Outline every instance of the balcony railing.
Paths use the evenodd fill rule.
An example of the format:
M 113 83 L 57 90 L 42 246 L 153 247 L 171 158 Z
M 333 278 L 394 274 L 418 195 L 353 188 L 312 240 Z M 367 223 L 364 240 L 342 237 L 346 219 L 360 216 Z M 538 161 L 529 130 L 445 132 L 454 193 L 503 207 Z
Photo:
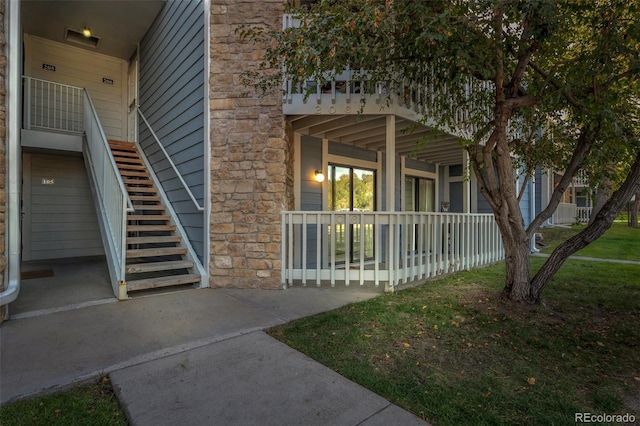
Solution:
M 296 81 L 287 77 L 283 83 L 283 109 L 285 114 L 297 115 L 304 114 L 380 114 L 383 106 L 386 113 L 392 113 L 414 121 L 436 114 L 434 106 L 438 96 L 447 95 L 449 91 L 446 85 L 436 79 L 434 75 L 426 75 L 422 81 L 411 81 L 407 79 L 401 79 L 401 83 L 392 84 L 385 81 L 372 81 L 367 78 L 366 70 L 347 70 L 323 81 Z M 492 111 L 490 106 L 467 102 L 467 106 L 461 105 L 456 106 L 453 121 L 456 125 L 456 129 L 447 129 L 453 134 L 468 137 L 477 129 L 477 125 L 471 123 L 471 112 L 477 117 L 478 111 L 483 110 L 490 116 Z M 467 99 L 475 90 L 491 91 L 492 82 L 469 79 L 464 89 Z M 283 29 L 299 26 L 299 22 L 290 15 L 283 15 Z
M 338 281 L 346 284 L 371 282 L 378 286 L 381 282 L 392 289 L 397 285 L 429 278 L 496 262 L 503 259 L 503 248 L 499 231 L 491 214 L 418 213 L 356 212 L 313 212 L 289 211 L 282 214 L 282 237 L 281 241 L 282 257 L 281 273 L 283 286 L 290 286 L 299 281 L 303 286 L 312 281 L 319 286 L 324 282 L 334 287 Z
M 56 131 L 68 133 L 82 133 L 84 129 L 84 89 L 30 77 L 23 77 L 25 94 L 24 103 L 23 128 L 29 130 L 41 130 Z
M 576 222 L 577 214 L 577 208 L 576 204 L 570 203 L 559 203 L 556 210 L 553 214 L 552 219 L 554 224 L 572 224 Z
M 574 186 L 589 186 L 589 181 L 586 172 L 583 170 L 579 170 L 576 174 L 573 179 L 573 182 Z
M 580 223 L 587 223 L 589 222 L 592 211 L 592 207 L 577 207 L 576 210 L 576 221 Z

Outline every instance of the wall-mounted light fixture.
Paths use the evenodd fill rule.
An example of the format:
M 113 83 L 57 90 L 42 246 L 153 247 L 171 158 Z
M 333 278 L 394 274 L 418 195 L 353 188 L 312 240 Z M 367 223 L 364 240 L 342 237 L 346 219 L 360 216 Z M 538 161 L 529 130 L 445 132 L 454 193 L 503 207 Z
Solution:
M 87 38 L 91 37 L 92 33 L 89 27 L 84 27 L 82 31 L 82 35 Z
M 316 181 L 320 183 L 324 181 L 325 179 L 325 177 L 322 171 L 318 170 L 315 171 L 315 175 L 314 177 Z

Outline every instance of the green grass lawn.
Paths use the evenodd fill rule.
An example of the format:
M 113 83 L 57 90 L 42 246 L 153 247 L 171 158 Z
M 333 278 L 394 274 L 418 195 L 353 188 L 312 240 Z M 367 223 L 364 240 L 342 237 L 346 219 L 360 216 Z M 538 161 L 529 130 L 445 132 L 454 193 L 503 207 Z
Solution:
M 500 293 L 504 277 L 504 265 L 500 265 L 461 273 L 414 288 L 391 294 L 271 329 L 270 334 L 353 380 L 436 425 L 531 424 L 574 424 L 576 412 L 617 414 L 632 413 L 640 420 L 640 266 L 568 260 L 544 292 L 544 306 L 514 305 L 502 299 Z M 107 378 L 93 384 L 0 407 L 0 425 L 127 425 Z M 615 224 L 602 238 L 577 254 L 585 256 L 640 260 L 640 230 L 627 228 L 625 224 Z M 580 229 L 544 229 L 545 242 L 553 246 Z M 533 258 L 533 269 L 539 268 L 544 259 Z
M 601 237 L 576 253 L 575 256 L 581 256 L 612 259 L 633 260 L 640 261 L 640 228 L 631 228 L 627 226 L 626 222 L 614 222 L 611 228 Z M 586 225 L 575 225 L 570 228 L 544 228 L 539 231 L 543 234 L 545 244 L 549 246 L 541 251 L 544 253 L 550 253 L 563 241 L 579 232 Z
M 128 424 L 126 419 L 113 392 L 110 381 L 107 377 L 103 377 L 93 384 L 77 386 L 70 390 L 21 401 L 0 407 L 0 425 L 7 426 L 91 425 L 102 426 L 111 425 L 116 426 Z
M 515 305 L 501 298 L 500 293 L 504 275 L 503 265 L 458 274 L 414 288 L 383 296 L 272 329 L 270 334 L 353 380 L 436 425 L 487 424 L 574 424 L 575 412 L 606 413 L 633 413 L 640 418 L 640 266 L 569 260 L 544 292 L 545 306 Z M 540 266 L 543 259 L 534 258 L 534 269 Z

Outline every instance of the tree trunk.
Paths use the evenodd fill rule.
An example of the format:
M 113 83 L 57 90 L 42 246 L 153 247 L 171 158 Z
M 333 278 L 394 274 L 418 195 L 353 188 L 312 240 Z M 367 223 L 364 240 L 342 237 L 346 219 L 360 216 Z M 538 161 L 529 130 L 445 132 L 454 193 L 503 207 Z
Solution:
M 629 218 L 629 226 L 634 228 L 638 228 L 638 214 L 640 210 L 640 190 L 638 190 L 635 194 L 635 201 L 632 206 L 631 210 L 629 213 L 630 217 Z
M 596 189 L 594 202 L 589 222 L 589 224 L 593 223 L 597 214 L 607 201 L 611 198 L 612 190 L 612 181 L 608 178 L 604 178 L 599 184 L 597 189 Z
M 629 173 L 620 188 L 612 194 L 608 201 L 602 205 L 597 214 L 593 215 L 592 219 L 585 229 L 573 237 L 564 242 L 557 247 L 531 281 L 532 300 L 536 303 L 540 303 L 542 293 L 546 285 L 553 275 L 557 272 L 568 257 L 598 238 L 610 227 L 614 220 L 633 194 L 640 190 L 640 151 L 638 151 L 634 162 Z
M 507 241 L 503 238 L 505 257 L 506 279 L 505 286 L 503 290 L 503 296 L 512 301 L 529 303 L 534 302 L 531 291 L 530 280 L 530 250 L 528 241 Z
M 509 220 L 509 215 L 506 217 L 500 217 L 496 215 L 496 222 L 501 232 L 505 257 L 506 279 L 503 291 L 503 296 L 512 301 L 530 303 L 532 302 L 530 287 L 530 243 L 525 231 L 523 222 L 519 221 L 514 222 Z

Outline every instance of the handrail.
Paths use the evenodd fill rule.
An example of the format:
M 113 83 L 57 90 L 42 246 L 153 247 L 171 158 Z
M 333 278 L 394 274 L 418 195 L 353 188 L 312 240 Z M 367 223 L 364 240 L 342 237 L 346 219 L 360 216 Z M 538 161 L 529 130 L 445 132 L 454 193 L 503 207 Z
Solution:
M 135 105 L 136 110 L 146 125 L 154 139 L 161 149 L 169 163 L 173 169 L 182 185 L 184 187 L 198 211 L 204 211 L 204 207 L 200 206 L 191 190 L 189 188 L 183 178 L 181 174 L 166 151 L 155 132 L 153 130 L 150 124 L 140 109 L 140 105 Z
M 127 212 L 133 212 L 134 208 L 121 176 L 94 106 L 88 93 L 85 89 L 85 137 L 83 143 L 84 159 L 90 179 L 101 233 L 108 262 L 107 263 L 114 293 L 119 299 L 127 299 L 125 280 L 126 256 Z
M 125 198 L 127 202 L 127 212 L 133 212 L 134 210 L 132 203 L 121 176 L 119 172 L 114 158 L 110 148 L 108 144 L 108 140 L 103 130 L 102 126 L 98 126 L 99 135 L 102 142 L 108 155 L 109 161 L 115 173 L 117 180 L 119 186 L 122 194 Z M 94 105 L 86 89 L 84 89 L 86 99 L 91 112 L 93 116 L 97 119 L 98 115 Z
M 24 108 L 24 128 L 29 130 L 33 128 L 53 130 L 74 133 L 83 133 L 83 107 L 82 102 L 83 88 L 22 75 L 25 82 Z

